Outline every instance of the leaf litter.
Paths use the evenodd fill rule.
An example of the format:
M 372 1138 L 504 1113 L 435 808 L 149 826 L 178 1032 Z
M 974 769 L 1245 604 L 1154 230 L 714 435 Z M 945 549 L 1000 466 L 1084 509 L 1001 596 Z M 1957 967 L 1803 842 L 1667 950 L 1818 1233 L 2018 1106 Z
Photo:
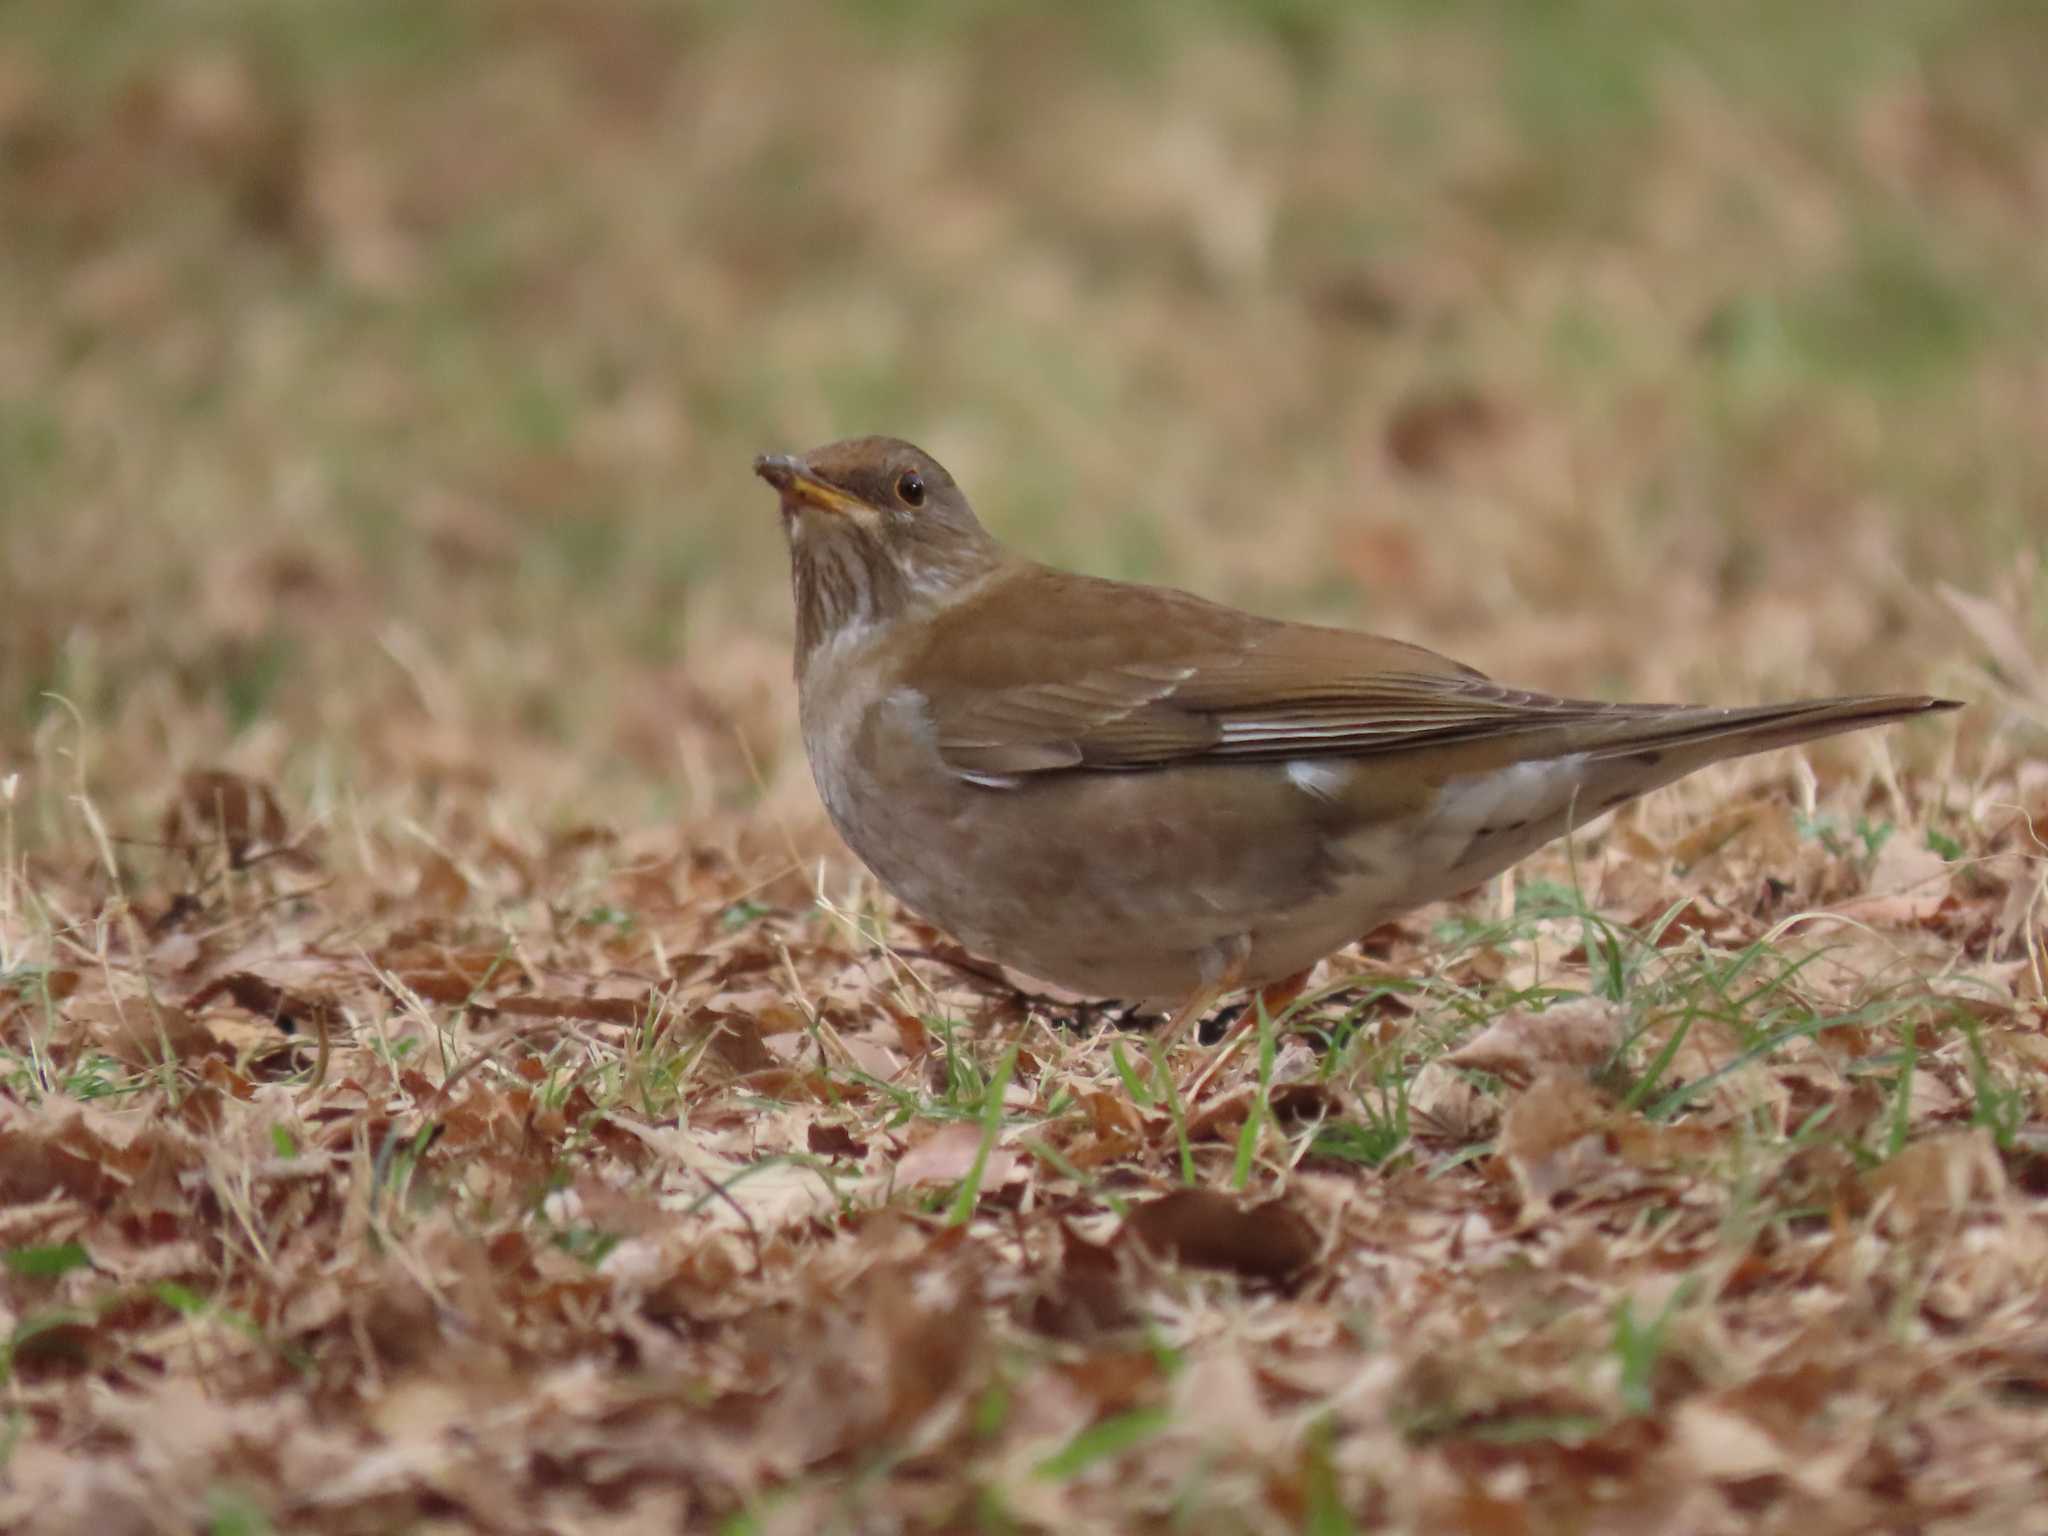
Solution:
M 294 838 L 282 795 L 252 783 L 212 833 L 227 863 L 202 869 L 182 844 L 136 855 L 121 871 L 129 910 L 174 912 L 180 947 L 127 921 L 37 932 L 10 906 L 12 1092 L 0 1104 L 8 1390 L 20 1428 L 0 1507 L 17 1529 L 199 1509 L 240 1487 L 282 1528 L 336 1529 L 435 1516 L 498 1530 L 617 1518 L 682 1529 L 744 1511 L 806 1510 L 882 1455 L 861 1521 L 939 1530 L 991 1507 L 1026 1529 L 1114 1509 L 1166 1518 L 1196 1464 L 1243 1521 L 1297 1519 L 1317 1496 L 1404 1529 L 1535 1529 L 1567 1507 L 1709 1531 L 2014 1505 L 2038 1474 L 2031 1418 L 2048 1395 L 2048 1148 L 2038 1134 L 2040 997 L 2002 925 L 2007 820 L 1962 864 L 1880 853 L 1850 869 L 1789 870 L 1753 809 L 1647 905 L 1642 830 L 1627 824 L 1528 866 L 1521 890 L 1558 872 L 1578 881 L 1575 914 L 1490 925 L 1487 894 L 1379 933 L 1285 1015 L 1270 1076 L 1245 1052 L 1192 1104 L 1176 1098 L 1202 1056 L 1161 1063 L 1139 1035 L 1074 1022 L 943 961 L 903 960 L 825 910 L 758 900 L 758 876 L 705 848 L 521 852 L 518 899 L 487 909 L 392 860 L 340 865 L 331 840 Z M 46 909 L 85 912 L 109 899 L 89 862 L 35 881 Z M 1762 858 L 1829 903 L 1795 915 L 1755 900 Z M 563 922 L 563 896 L 592 880 L 630 921 Z M 233 857 L 235 847 L 298 847 L 292 862 Z M 1966 1496 L 1940 1444 L 1980 1469 Z M 449 865 L 479 864 L 483 843 L 449 845 Z
M 1864 180 L 1913 205 L 1986 280 L 2039 244 L 2026 110 L 1982 21 L 1862 87 L 1846 128 L 1742 99 L 1663 43 L 1639 160 L 1549 154 L 1514 120 L 1481 30 L 1330 24 L 1337 66 L 1400 73 L 1447 111 L 1382 155 L 1373 92 L 1265 91 L 1282 52 L 1322 53 L 1313 16 L 1270 51 L 1186 38 L 1161 51 L 1158 89 L 1190 126 L 1168 133 L 1053 20 L 1003 21 L 989 57 L 736 18 L 683 30 L 625 9 L 519 7 L 456 38 L 430 90 L 378 81 L 387 48 L 129 36 L 89 90 L 28 44 L 0 47 L 0 176 L 34 238 L 6 243 L 5 470 L 25 512 L 0 522 L 8 716 L 0 724 L 0 1528 L 22 1530 L 1944 1532 L 2025 1531 L 2048 1503 L 2048 1166 L 2039 558 L 1977 535 L 2039 514 L 2036 352 L 1990 348 L 1940 392 L 1955 414 L 1921 432 L 1873 432 L 1871 399 L 1784 356 L 1812 325 L 1758 271 L 1837 291 Z M 1010 402 L 973 458 L 1076 477 L 1013 487 L 1035 548 L 1102 564 L 1101 530 L 1062 508 L 1117 507 L 1167 539 L 1116 557 L 1244 602 L 1313 609 L 1335 564 L 1381 626 L 1552 685 L 1722 697 L 1939 676 L 1980 704 L 1953 728 L 1710 772 L 1535 858 L 1500 886 L 1400 919 L 1330 964 L 1262 1050 L 1161 1060 L 1108 1009 L 1012 986 L 882 900 L 831 843 L 790 744 L 786 645 L 754 616 L 784 572 L 727 510 L 751 453 L 839 410 L 802 379 L 871 380 L 885 321 L 843 301 L 849 278 L 975 345 L 889 379 L 908 415 L 951 422 L 969 397 Z M 851 134 L 828 94 L 760 89 L 855 69 L 919 131 Z M 1216 431 L 1105 454 L 1102 399 L 1139 399 Z M 929 189 L 930 240 L 903 242 L 899 204 L 841 192 L 902 181 Z M 761 155 L 817 168 L 828 199 L 761 197 Z M 1389 210 L 1365 252 L 1327 211 L 1354 196 Z M 1697 223 L 1732 184 L 1751 213 L 1733 243 Z M 773 409 L 731 409 L 764 358 L 779 380 Z M 1578 166 L 1597 179 L 1598 237 L 1571 214 Z M 1555 389 L 1557 340 L 1588 366 Z M 1241 518 L 1281 490 L 1289 518 Z

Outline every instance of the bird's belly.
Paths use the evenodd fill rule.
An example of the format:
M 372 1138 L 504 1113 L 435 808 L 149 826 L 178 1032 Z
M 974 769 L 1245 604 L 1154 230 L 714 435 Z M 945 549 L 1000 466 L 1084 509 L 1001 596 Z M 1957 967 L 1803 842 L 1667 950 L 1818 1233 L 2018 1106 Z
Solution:
M 820 795 L 844 840 L 896 897 L 983 956 L 1078 993 L 1134 999 L 1180 999 L 1217 978 L 1222 956 L 1248 951 L 1241 982 L 1255 986 L 1298 973 L 1400 911 L 1477 883 L 1559 831 L 1582 776 L 1576 761 L 1473 775 L 1441 784 L 1363 793 L 1341 760 L 1290 764 L 1206 762 L 1122 772 L 1054 772 L 983 783 L 960 777 L 941 762 L 919 696 L 904 690 L 869 706 L 806 716 L 805 737 Z
M 1288 801 L 1295 791 L 1254 765 L 1192 765 L 1154 771 L 1039 775 L 1005 787 L 984 786 L 937 769 L 936 754 L 919 767 L 914 740 L 896 743 L 905 750 L 841 754 L 830 772 L 813 759 L 821 795 L 842 837 L 895 896 L 978 953 L 1040 979 L 1083 994 L 1138 999 L 1181 998 L 1214 977 L 1219 949 L 1249 934 L 1252 941 L 1248 983 L 1279 979 L 1358 936 L 1358 891 L 1358 871 L 1333 861 L 1333 845 L 1323 828 Z

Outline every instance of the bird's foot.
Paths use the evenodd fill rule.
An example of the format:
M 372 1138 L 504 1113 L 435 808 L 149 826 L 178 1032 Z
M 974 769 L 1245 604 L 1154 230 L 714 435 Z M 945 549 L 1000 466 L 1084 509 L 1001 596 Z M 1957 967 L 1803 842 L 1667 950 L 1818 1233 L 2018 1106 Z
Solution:
M 1192 1106 L 1206 1086 L 1235 1058 L 1247 1040 L 1255 1036 L 1261 1015 L 1270 1020 L 1275 1019 L 1306 990 L 1310 972 L 1305 970 L 1256 990 L 1244 1003 L 1236 1005 L 1234 1018 L 1224 1025 L 1224 1032 L 1217 1037 L 1221 1042 L 1211 1058 L 1183 1090 L 1184 1101 Z

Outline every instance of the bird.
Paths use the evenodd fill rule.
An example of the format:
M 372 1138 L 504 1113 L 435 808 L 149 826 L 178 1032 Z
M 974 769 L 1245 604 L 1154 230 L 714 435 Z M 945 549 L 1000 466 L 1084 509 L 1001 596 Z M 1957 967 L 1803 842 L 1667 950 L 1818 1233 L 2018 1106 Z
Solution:
M 1513 687 L 1417 645 L 1356 631 L 1261 617 L 1178 590 L 1072 573 L 1013 554 L 984 528 L 954 477 L 928 453 L 901 439 L 872 435 L 755 459 L 754 471 L 777 492 L 796 608 L 794 662 L 802 743 L 825 811 L 845 842 L 897 899 L 979 956 L 1069 992 L 1167 1009 L 1169 1042 L 1226 996 L 1244 991 L 1276 1009 L 1301 991 L 1313 966 L 1404 911 L 1476 887 L 1563 833 L 1710 763 L 1960 706 L 1952 699 L 1893 693 L 1728 707 L 1586 701 Z

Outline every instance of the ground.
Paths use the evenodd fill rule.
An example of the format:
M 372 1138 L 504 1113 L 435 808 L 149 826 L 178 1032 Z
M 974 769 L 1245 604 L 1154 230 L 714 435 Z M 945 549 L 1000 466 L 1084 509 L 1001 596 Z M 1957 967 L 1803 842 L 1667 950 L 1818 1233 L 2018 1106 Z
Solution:
M 804 5 L 17 0 L 0 19 L 0 1433 L 0 1527 L 52 1531 L 2012 1532 L 2048 1509 L 2048 1047 L 2043 1038 L 2048 794 L 2048 270 L 2048 22 L 2031 2 L 1398 4 Z M 868 430 L 915 437 L 952 467 L 1000 535 L 1044 559 L 1422 641 L 1515 682 L 1593 695 L 1716 701 L 1882 688 L 1956 695 L 1964 713 L 1704 773 L 1534 858 L 1509 879 L 1371 934 L 1192 1092 L 1215 1050 L 988 974 L 879 894 L 825 828 L 795 739 L 784 553 L 751 456 Z

